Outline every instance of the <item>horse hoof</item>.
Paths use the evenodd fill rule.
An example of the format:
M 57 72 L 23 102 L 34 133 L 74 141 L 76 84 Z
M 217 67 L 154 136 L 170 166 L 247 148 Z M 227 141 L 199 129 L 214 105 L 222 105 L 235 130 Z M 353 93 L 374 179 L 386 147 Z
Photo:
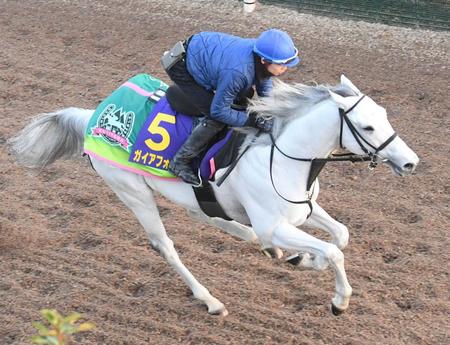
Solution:
M 333 304 L 331 304 L 331 310 L 333 314 L 333 315 L 338 316 L 342 314 L 345 310 L 338 308 Z
M 222 308 L 217 310 L 211 311 L 208 313 L 211 315 L 219 316 L 224 317 L 228 315 L 228 310 L 224 307 Z
M 270 258 L 275 259 L 273 258 L 277 258 L 277 254 L 274 248 L 265 248 L 261 250 L 263 254 Z
M 303 255 L 301 254 L 294 254 L 286 259 L 286 262 L 295 266 L 298 266 L 302 260 L 303 259 Z

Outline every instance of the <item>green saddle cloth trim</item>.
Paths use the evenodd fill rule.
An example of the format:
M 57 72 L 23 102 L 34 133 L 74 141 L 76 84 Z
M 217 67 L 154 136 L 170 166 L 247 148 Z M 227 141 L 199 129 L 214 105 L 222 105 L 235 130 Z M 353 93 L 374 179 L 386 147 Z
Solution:
M 84 152 L 89 155 L 109 162 L 118 167 L 143 175 L 154 175 L 167 178 L 174 178 L 175 176 L 166 170 L 146 166 L 128 161 L 131 152 L 140 130 L 159 97 L 158 90 L 166 91 L 168 87 L 164 82 L 147 74 L 139 74 L 128 80 L 100 103 L 96 109 L 89 122 L 85 133 Z

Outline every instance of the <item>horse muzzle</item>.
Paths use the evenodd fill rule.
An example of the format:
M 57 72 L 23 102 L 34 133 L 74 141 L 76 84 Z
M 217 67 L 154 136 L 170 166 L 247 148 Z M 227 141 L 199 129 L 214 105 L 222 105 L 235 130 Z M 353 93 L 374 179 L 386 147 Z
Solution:
M 396 139 L 381 152 L 378 156 L 381 160 L 383 162 L 390 166 L 394 174 L 402 177 L 413 174 L 419 162 L 419 158 L 415 152 L 408 147 L 400 137 L 396 137 Z
M 395 174 L 402 177 L 413 174 L 416 168 L 419 161 L 417 157 L 417 161 L 413 162 L 408 162 L 402 165 L 402 166 L 398 165 L 393 162 L 389 160 L 383 160 L 383 162 L 387 164 L 389 166 L 393 172 Z

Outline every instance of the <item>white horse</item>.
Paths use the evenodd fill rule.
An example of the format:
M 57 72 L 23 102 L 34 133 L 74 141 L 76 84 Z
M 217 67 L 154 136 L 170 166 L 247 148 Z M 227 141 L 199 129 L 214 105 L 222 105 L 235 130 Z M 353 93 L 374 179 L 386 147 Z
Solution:
M 207 217 L 200 209 L 191 186 L 178 179 L 165 179 L 145 177 L 123 170 L 91 157 L 93 167 L 124 203 L 132 210 L 147 233 L 152 247 L 158 251 L 179 274 L 192 291 L 194 296 L 206 304 L 209 313 L 224 315 L 228 313 L 224 305 L 201 284 L 182 263 L 162 223 L 153 195 L 153 190 L 158 192 L 175 203 L 186 208 L 191 216 L 203 220 L 247 241 L 259 241 L 263 248 L 269 248 L 280 258 L 285 250 L 292 255 L 304 253 L 297 258 L 300 266 L 321 271 L 330 265 L 335 273 L 335 291 L 331 306 L 333 313 L 337 314 L 347 309 L 352 291 L 344 267 L 344 256 L 341 250 L 347 246 L 349 234 L 346 226 L 333 219 L 315 202 L 320 189 L 316 179 L 311 192 L 307 191 L 307 180 L 311 165 L 310 158 L 329 157 L 338 147 L 344 147 L 355 154 L 372 156 L 372 165 L 378 161 L 388 162 L 395 174 L 403 176 L 412 173 L 419 161 L 418 157 L 395 133 L 387 119 L 386 111 L 367 96 L 363 95 L 348 79 L 342 76 L 340 85 L 334 87 L 322 86 L 289 85 L 281 82 L 276 83 L 271 96 L 254 101 L 251 108 L 264 116 L 274 118 L 273 138 L 263 134 L 256 138 L 254 130 L 248 133 L 247 143 L 250 147 L 220 187 L 211 182 L 217 198 L 226 213 L 233 221 Z M 84 134 L 93 110 L 69 108 L 52 113 L 39 115 L 9 142 L 20 163 L 30 168 L 42 168 L 61 158 L 69 158 L 82 154 Z M 333 243 L 324 242 L 297 228 L 303 224 L 319 228 L 329 233 Z M 217 179 L 224 174 L 226 169 L 220 169 L 216 175 Z

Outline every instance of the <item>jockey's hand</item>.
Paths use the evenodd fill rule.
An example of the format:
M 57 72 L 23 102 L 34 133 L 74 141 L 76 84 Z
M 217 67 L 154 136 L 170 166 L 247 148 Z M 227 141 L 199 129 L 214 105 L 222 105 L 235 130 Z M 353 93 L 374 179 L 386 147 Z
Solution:
M 246 127 L 253 127 L 267 133 L 271 132 L 273 127 L 273 119 L 265 119 L 261 117 L 257 117 L 256 113 L 251 112 L 249 115 L 247 120 L 245 124 Z

